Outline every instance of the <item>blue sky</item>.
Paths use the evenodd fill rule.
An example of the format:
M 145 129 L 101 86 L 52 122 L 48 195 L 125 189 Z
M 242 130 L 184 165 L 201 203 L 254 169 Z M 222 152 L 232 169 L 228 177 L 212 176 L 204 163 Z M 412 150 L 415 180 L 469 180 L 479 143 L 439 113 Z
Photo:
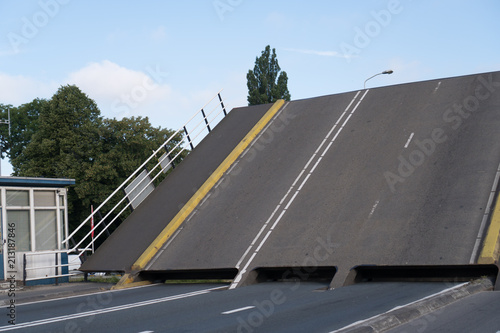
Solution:
M 0 103 L 17 106 L 37 98 L 50 98 L 63 84 L 75 84 L 96 101 L 104 117 L 147 116 L 153 125 L 176 129 L 221 89 L 226 105 L 230 108 L 247 105 L 246 74 L 267 44 L 276 49 L 280 66 L 288 75 L 290 92 L 293 100 L 362 89 L 364 80 L 372 75 L 387 69 L 393 69 L 395 74 L 379 76 L 369 81 L 368 87 L 390 85 L 453 76 L 500 70 L 500 46 L 498 34 L 500 30 L 500 0 L 445 1 L 423 0 L 342 1 L 330 0 L 287 1 L 253 0 L 128 1 L 66 0 L 0 0 Z M 147 93 L 131 100 L 126 100 L 138 87 Z M 11 169 L 6 160 L 2 162 L 2 175 L 8 175 Z

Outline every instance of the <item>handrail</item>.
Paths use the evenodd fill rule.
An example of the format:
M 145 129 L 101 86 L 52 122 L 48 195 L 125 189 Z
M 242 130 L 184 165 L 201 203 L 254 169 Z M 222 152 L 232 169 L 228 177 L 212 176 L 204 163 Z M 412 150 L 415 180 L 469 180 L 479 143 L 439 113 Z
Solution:
M 55 254 L 56 257 L 63 253 L 68 253 L 71 251 L 65 250 L 47 250 L 49 251 L 30 252 L 24 253 L 23 258 L 23 281 L 25 285 L 27 281 L 32 281 L 52 278 L 56 278 L 56 284 L 58 283 L 57 279 L 63 277 L 68 277 L 81 274 L 79 272 L 75 273 L 70 273 L 62 274 L 62 267 L 68 267 L 68 273 L 69 271 L 69 266 L 73 265 L 75 260 L 70 260 L 68 255 L 68 263 L 64 264 L 56 259 L 56 264 L 52 265 L 44 266 L 39 266 L 27 267 L 27 257 L 29 256 L 46 255 Z M 52 269 L 53 267 L 55 270 L 55 275 L 50 275 L 35 277 L 28 278 L 28 271 L 46 269 Z
M 66 252 L 77 252 L 79 257 L 86 251 L 90 249 L 95 242 L 148 187 L 184 152 L 188 149 L 188 145 L 194 148 L 194 142 L 204 131 L 206 136 L 205 128 L 210 131 L 210 124 L 215 123 L 221 113 L 227 114 L 220 94 L 222 89 L 214 96 L 182 126 L 167 139 L 157 150 L 153 151 L 152 155 L 144 162 L 115 190 L 74 230 L 62 243 L 67 244 L 71 238 L 89 222 L 102 208 L 106 204 L 119 192 L 127 186 L 132 180 L 137 178 L 138 175 L 151 160 L 156 157 L 158 161 L 144 179 L 151 178 L 146 186 L 142 182 L 137 182 L 130 192 L 122 197 L 118 203 L 97 222 L 94 226 L 94 231 L 105 222 L 127 198 L 129 201 L 111 221 L 98 233 L 96 237 L 91 238 L 90 243 L 86 246 L 81 246 L 92 234 L 92 229 L 76 244 Z M 173 153 L 176 149 L 180 149 L 173 158 L 170 158 L 170 153 L 166 154 L 171 160 L 164 166 L 161 165 L 164 160 L 157 157 L 158 153 L 164 149 L 177 135 L 183 131 L 187 134 L 188 140 L 180 140 L 171 150 Z M 187 127 L 201 111 L 204 118 L 195 125 L 188 135 Z M 215 105 L 208 114 L 204 114 L 204 110 L 210 103 L 215 103 Z M 139 186 L 143 186 L 139 193 L 131 195 Z M 157 170 L 155 177 L 150 177 L 155 170 Z M 213 114 L 220 106 L 221 110 L 214 115 Z

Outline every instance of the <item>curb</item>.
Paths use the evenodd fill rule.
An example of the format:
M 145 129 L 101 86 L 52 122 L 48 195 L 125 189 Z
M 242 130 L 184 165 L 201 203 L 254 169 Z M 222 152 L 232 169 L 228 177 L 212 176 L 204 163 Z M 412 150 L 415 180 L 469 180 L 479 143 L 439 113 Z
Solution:
M 493 282 L 486 278 L 485 279 L 473 281 L 459 287 L 453 288 L 445 292 L 416 302 L 402 307 L 397 307 L 384 313 L 350 325 L 332 332 L 339 333 L 373 333 L 384 332 L 411 321 L 471 295 L 480 292 L 493 290 Z
M 484 242 L 483 248 L 477 261 L 480 264 L 493 264 L 499 262 L 500 250 L 500 195 L 499 195 L 493 210 L 491 218 L 490 223 Z

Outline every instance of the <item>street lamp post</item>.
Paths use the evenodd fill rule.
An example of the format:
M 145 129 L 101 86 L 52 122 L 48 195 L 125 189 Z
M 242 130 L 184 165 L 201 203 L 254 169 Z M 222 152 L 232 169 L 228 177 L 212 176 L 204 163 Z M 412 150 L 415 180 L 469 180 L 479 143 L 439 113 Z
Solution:
M 7 120 L 3 119 L 0 119 L 0 124 L 7 124 L 8 126 L 8 133 L 10 138 L 11 132 L 10 115 L 10 108 L 8 108 L 8 118 Z M 0 157 L 0 177 L 1 175 L 1 155 Z
M 387 70 L 385 71 L 384 71 L 380 73 L 378 73 L 372 76 L 365 80 L 364 85 L 364 89 L 366 89 L 366 82 L 376 76 L 383 74 L 392 74 L 393 72 L 393 70 Z

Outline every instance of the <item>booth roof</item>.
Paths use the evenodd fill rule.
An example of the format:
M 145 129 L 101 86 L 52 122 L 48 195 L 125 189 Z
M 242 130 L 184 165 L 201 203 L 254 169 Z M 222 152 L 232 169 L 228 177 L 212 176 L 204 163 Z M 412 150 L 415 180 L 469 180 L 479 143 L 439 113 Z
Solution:
M 0 177 L 0 187 L 12 186 L 29 187 L 63 187 L 72 185 L 76 184 L 74 179 L 52 178 L 30 177 L 8 177 L 2 176 L 4 177 Z

